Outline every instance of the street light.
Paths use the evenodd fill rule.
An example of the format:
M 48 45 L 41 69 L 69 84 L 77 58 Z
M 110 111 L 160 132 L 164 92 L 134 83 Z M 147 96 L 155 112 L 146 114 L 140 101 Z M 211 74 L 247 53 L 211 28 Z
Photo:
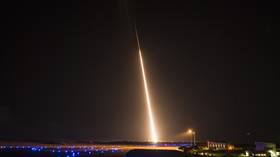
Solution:
M 196 140 L 195 142 L 196 139 L 195 138 L 196 132 L 191 129 L 188 129 L 187 134 L 190 135 L 191 135 L 192 141 L 191 139 L 191 143 L 194 147 L 196 144 Z

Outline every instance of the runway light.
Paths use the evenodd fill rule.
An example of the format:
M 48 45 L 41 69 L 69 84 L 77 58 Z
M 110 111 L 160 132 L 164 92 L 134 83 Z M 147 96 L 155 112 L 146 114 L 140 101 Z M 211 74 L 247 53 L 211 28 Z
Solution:
M 249 156 L 249 152 L 247 151 L 245 151 L 245 156 Z

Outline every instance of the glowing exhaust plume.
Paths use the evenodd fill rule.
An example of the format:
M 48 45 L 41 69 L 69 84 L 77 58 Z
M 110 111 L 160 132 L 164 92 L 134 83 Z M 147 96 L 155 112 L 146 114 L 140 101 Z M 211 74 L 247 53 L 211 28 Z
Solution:
M 139 51 L 140 62 L 142 73 L 144 85 L 146 98 L 146 102 L 148 111 L 150 127 L 151 138 L 152 142 L 157 143 L 158 141 L 157 132 L 156 134 L 156 129 L 154 121 L 152 109 L 150 99 L 148 87 L 145 73 L 144 65 L 142 55 L 140 48 L 140 47 L 137 31 L 135 26 L 136 37 Z

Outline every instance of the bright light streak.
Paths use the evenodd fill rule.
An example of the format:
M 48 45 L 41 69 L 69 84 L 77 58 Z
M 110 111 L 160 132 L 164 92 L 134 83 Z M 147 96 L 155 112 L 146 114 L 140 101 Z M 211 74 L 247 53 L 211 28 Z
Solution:
M 144 65 L 142 57 L 142 54 L 139 46 L 139 51 L 140 61 L 142 73 L 144 85 L 145 90 L 146 100 L 148 111 L 149 118 L 150 124 L 151 138 L 152 142 L 157 143 L 158 141 L 158 139 L 155 126 L 154 121 L 152 109 L 150 99 L 148 87 L 146 79 Z M 138 36 L 137 39 L 138 41 Z M 139 42 L 138 43 L 139 45 Z
M 137 31 L 136 24 L 135 27 L 135 31 L 137 43 L 139 51 L 140 62 L 142 73 L 144 85 L 146 98 L 146 102 L 148 111 L 150 128 L 151 138 L 152 142 L 157 143 L 158 141 L 158 136 L 156 132 L 156 129 L 154 121 L 152 109 L 150 99 L 148 87 L 145 73 L 144 65 L 141 51 L 140 46 L 140 44 Z

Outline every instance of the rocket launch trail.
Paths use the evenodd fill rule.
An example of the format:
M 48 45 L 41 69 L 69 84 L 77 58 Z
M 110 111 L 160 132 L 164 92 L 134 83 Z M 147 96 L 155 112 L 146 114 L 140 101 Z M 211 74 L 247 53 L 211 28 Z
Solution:
M 157 143 L 158 142 L 158 138 L 155 125 L 152 109 L 150 98 L 149 91 L 147 83 L 147 79 L 146 78 L 144 65 L 142 56 L 142 52 L 141 52 L 139 39 L 137 29 L 135 25 L 135 31 L 138 47 L 139 56 L 141 69 L 142 73 L 144 88 L 145 90 L 146 102 L 148 113 L 149 118 L 150 132 L 151 139 L 153 143 Z

